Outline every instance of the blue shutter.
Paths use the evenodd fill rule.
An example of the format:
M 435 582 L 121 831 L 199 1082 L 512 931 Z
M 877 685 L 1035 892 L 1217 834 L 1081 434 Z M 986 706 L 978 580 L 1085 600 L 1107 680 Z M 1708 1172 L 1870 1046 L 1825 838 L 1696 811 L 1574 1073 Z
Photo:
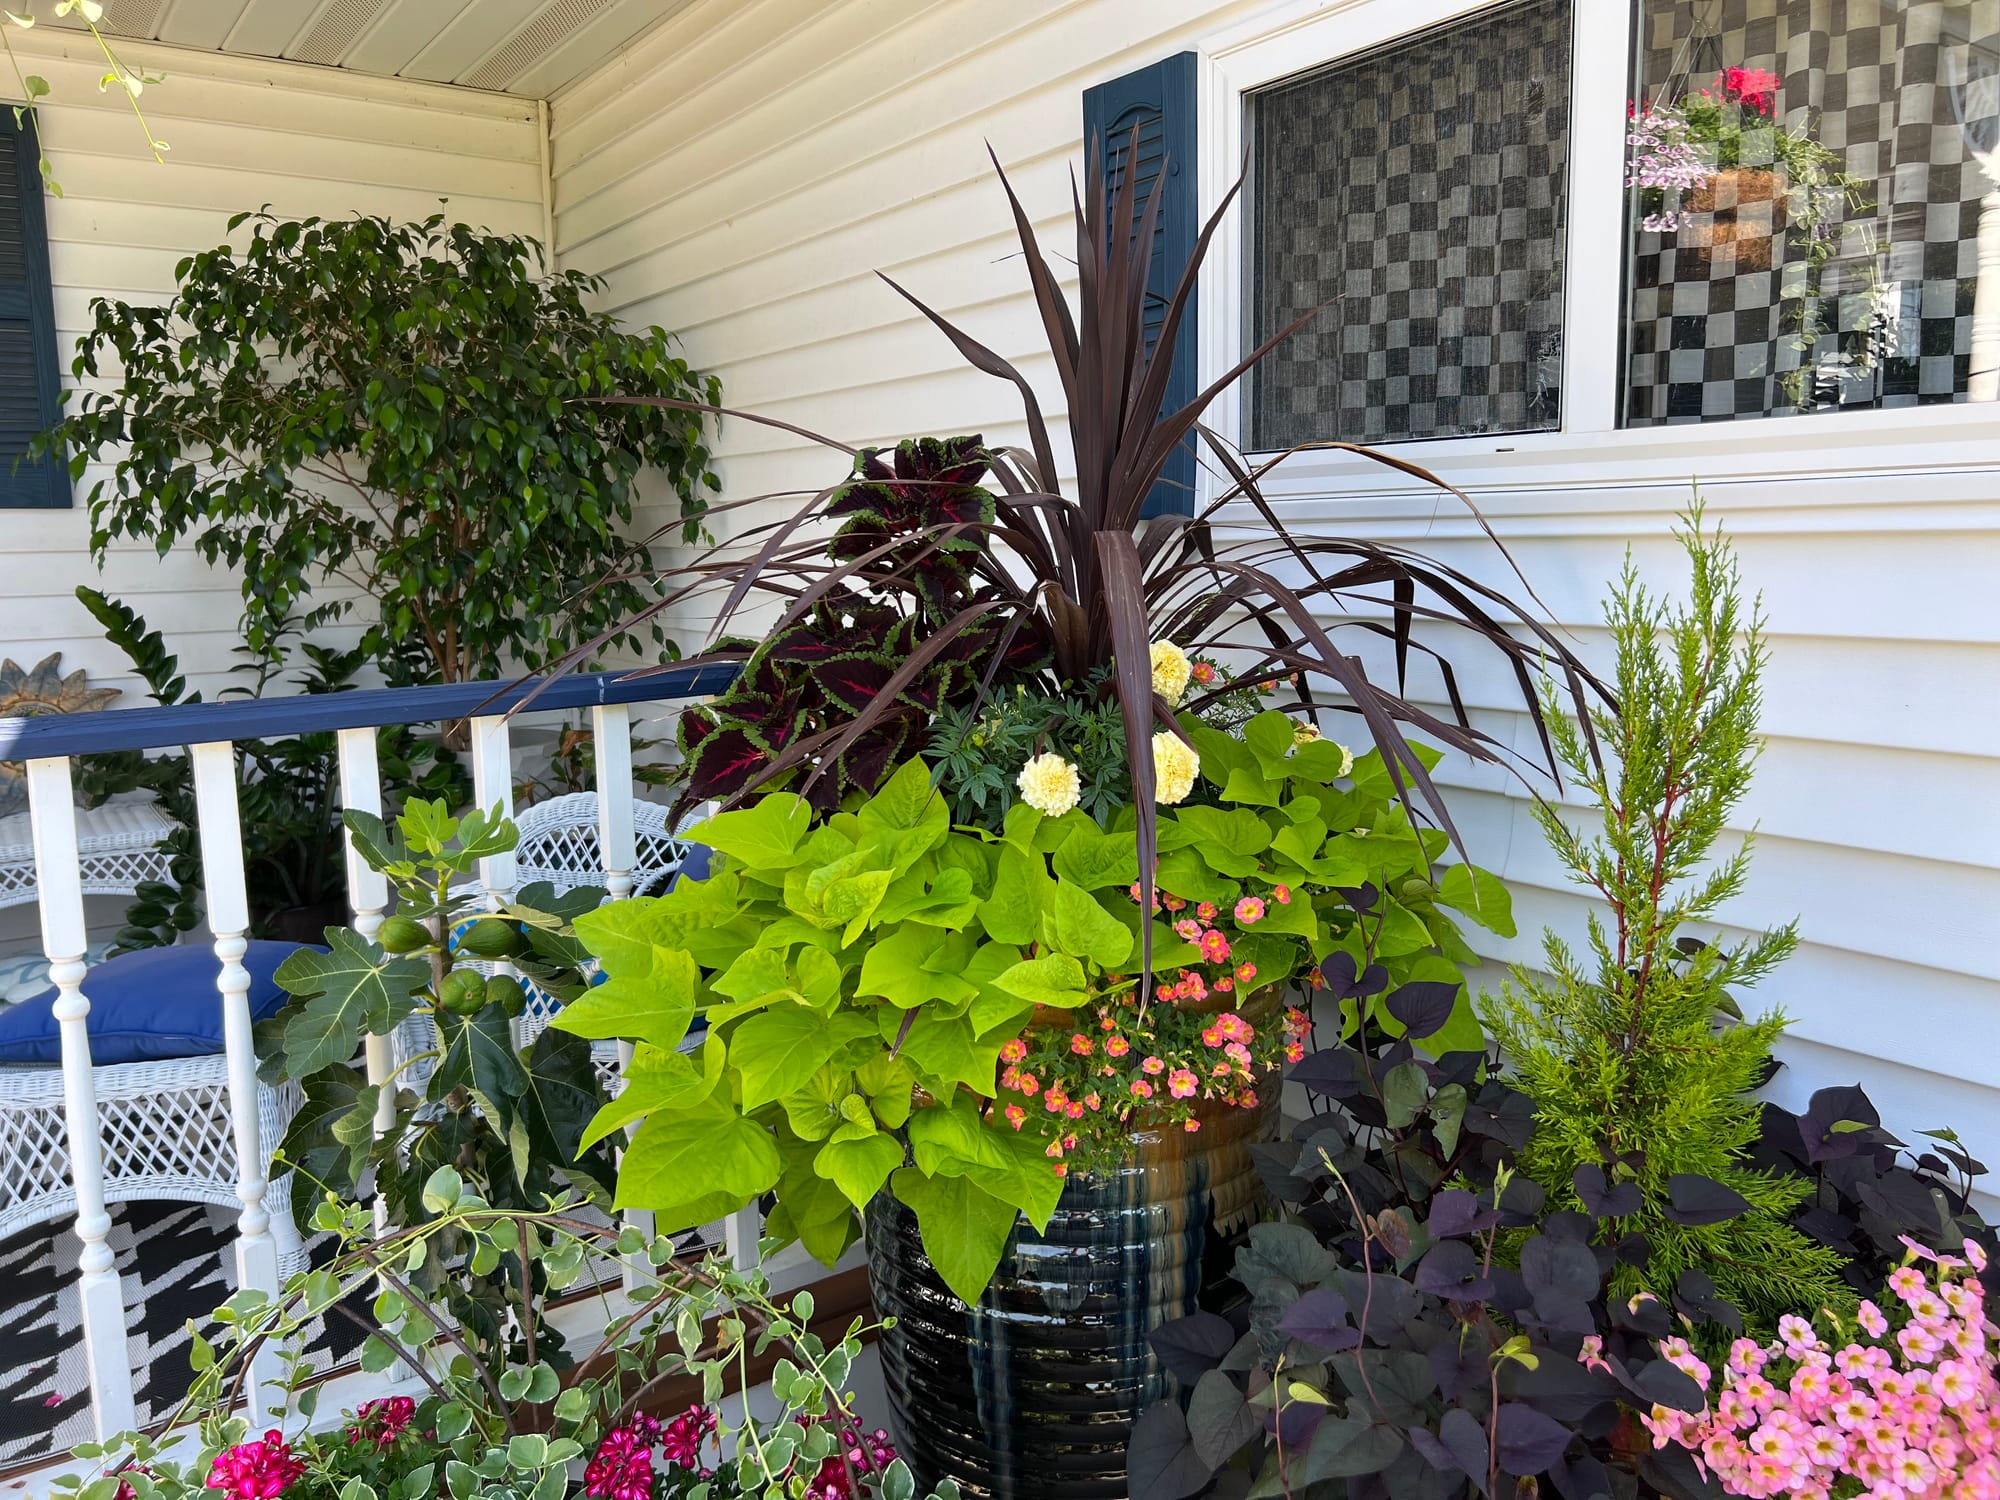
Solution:
M 18 122 L 13 107 L 0 103 L 0 508 L 67 508 L 72 500 L 66 464 L 46 458 L 19 463 L 31 439 L 60 416 L 60 388 L 39 153 L 33 117 Z
M 1162 193 L 1158 230 L 1147 278 L 1148 304 L 1145 326 L 1149 354 L 1174 288 L 1193 253 L 1199 229 L 1195 148 L 1196 54 L 1190 50 L 1085 91 L 1083 101 L 1086 163 L 1093 149 L 1101 151 L 1109 191 L 1115 193 L 1124 178 L 1135 124 L 1139 131 L 1134 169 L 1141 208 L 1155 191 Z M 1143 511 L 1146 516 L 1193 513 L 1196 438 L 1192 434 L 1169 460 Z M 1162 409 L 1177 410 L 1197 397 L 1197 299 L 1190 298 L 1181 323 Z

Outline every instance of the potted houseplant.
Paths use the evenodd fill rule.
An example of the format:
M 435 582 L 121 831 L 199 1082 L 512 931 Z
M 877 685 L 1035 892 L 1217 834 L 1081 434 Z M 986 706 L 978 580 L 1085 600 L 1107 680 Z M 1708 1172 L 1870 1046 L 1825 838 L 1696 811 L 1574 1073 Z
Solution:
M 1412 1035 L 1470 1029 L 1458 963 L 1470 958 L 1443 906 L 1505 929 L 1505 897 L 1489 875 L 1434 864 L 1457 837 L 1412 730 L 1471 759 L 1498 760 L 1442 667 L 1439 715 L 1404 697 L 1404 670 L 1456 634 L 1499 654 L 1539 724 L 1534 678 L 1547 666 L 1579 700 L 1590 684 L 1562 642 L 1492 588 L 1407 550 L 1349 538 L 1293 536 L 1265 501 L 1254 471 L 1198 423 L 1203 407 L 1271 344 L 1181 410 L 1162 412 L 1168 359 L 1197 271 L 1189 264 L 1151 341 L 1141 337 L 1155 221 L 1127 187 L 1108 200 L 1097 173 L 1076 214 L 1083 298 L 1073 314 L 1017 203 L 1014 211 L 1066 401 L 1078 476 L 1066 494 L 1034 389 L 1011 365 L 925 309 L 972 363 L 1023 393 L 1030 449 L 997 451 L 968 436 L 857 453 L 852 475 L 788 518 L 690 562 L 663 602 L 721 589 L 712 660 L 743 664 L 731 691 L 682 717 L 688 801 L 724 805 L 693 834 L 719 851 L 711 879 L 576 919 L 610 979 L 563 1009 L 559 1026 L 638 1043 L 625 1089 L 590 1134 L 635 1128 L 619 1170 L 619 1202 L 694 1224 L 770 1194 L 769 1231 L 829 1259 L 850 1246 L 866 1208 L 876 1295 L 902 1318 L 887 1347 L 900 1434 L 918 1465 L 992 1494 L 1121 1493 L 1129 1420 L 1168 1378 L 1145 1348 L 1146 1329 L 1192 1308 L 1259 1194 L 1247 1147 L 1267 1125 L 1277 1063 L 1309 1024 L 1281 992 L 1333 952 L 1361 955 L 1363 927 L 1388 928 L 1384 980 Z M 1199 440 L 1230 479 L 1212 508 L 1141 525 L 1141 512 L 1175 446 Z M 783 606 L 758 640 L 723 635 L 753 594 Z M 1319 736 L 1338 713 L 1358 716 L 1374 746 L 1356 758 Z M 1261 529 L 1237 543 L 1216 518 L 1230 500 L 1254 510 Z M 1368 640 L 1394 665 L 1395 691 L 1354 650 Z M 708 1030 L 697 1055 L 677 1051 L 698 1017 Z
M 1792 407 L 1808 402 L 1816 341 L 1832 330 L 1823 318 L 1822 273 L 1841 248 L 1843 227 L 1871 208 L 1868 183 L 1847 171 L 1843 155 L 1816 139 L 1810 124 L 1785 125 L 1775 117 L 1781 78 L 1766 70 L 1731 65 L 1701 90 L 1629 105 L 1627 186 L 1636 193 L 1639 230 L 1646 233 L 1685 234 L 1682 244 L 1707 263 L 1724 258 L 1735 273 L 1786 271 L 1781 246 L 1789 249 L 1793 267 L 1781 280 L 1779 300 L 1796 366 L 1780 375 L 1780 387 Z M 1882 296 L 1879 269 L 1872 242 L 1857 260 L 1872 305 Z M 1877 352 L 1871 336 L 1843 366 L 1849 374 L 1872 370 Z

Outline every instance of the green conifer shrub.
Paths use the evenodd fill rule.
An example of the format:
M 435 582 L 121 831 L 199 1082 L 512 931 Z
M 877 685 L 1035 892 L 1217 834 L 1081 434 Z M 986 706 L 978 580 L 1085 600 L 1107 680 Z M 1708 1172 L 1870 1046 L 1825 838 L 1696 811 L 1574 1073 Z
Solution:
M 1705 1275 L 1756 1324 L 1845 1302 L 1836 1257 L 1784 1222 L 1802 1200 L 1803 1184 L 1749 1166 L 1760 1123 L 1755 1090 L 1767 1076 L 1772 1046 L 1787 1022 L 1775 1009 L 1747 1020 L 1730 994 L 1762 979 L 1797 946 L 1793 924 L 1730 945 L 1682 934 L 1689 924 L 1708 922 L 1745 884 L 1753 840 L 1720 858 L 1709 858 L 1749 785 L 1761 747 L 1756 735 L 1766 658 L 1760 600 L 1744 609 L 1737 560 L 1719 529 L 1705 531 L 1699 504 L 1677 534 L 1692 565 L 1692 589 L 1685 606 L 1646 590 L 1629 558 L 1604 611 L 1614 644 L 1618 711 L 1595 710 L 1585 725 L 1552 708 L 1548 717 L 1561 760 L 1599 809 L 1594 832 L 1551 801 L 1538 802 L 1536 820 L 1561 861 L 1608 909 L 1590 915 L 1587 959 L 1548 931 L 1542 973 L 1519 966 L 1484 1016 L 1537 1112 L 1537 1129 L 1523 1153 L 1523 1167 L 1551 1191 L 1551 1206 L 1603 1206 L 1607 1192 L 1630 1209 L 1621 1230 L 1643 1232 L 1653 1247 L 1648 1265 L 1624 1269 L 1628 1291 L 1670 1292 L 1684 1273 Z

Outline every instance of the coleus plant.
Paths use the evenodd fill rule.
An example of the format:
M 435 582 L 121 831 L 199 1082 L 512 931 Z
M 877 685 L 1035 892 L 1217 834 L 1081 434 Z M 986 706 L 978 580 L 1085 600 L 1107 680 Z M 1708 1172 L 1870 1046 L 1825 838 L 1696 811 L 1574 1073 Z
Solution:
M 719 852 L 709 879 L 578 916 L 575 929 L 610 978 L 564 1006 L 554 1024 L 582 1035 L 634 1041 L 625 1089 L 590 1125 L 587 1144 L 636 1125 L 619 1167 L 618 1204 L 653 1210 L 664 1227 L 698 1226 L 773 1192 L 767 1226 L 831 1264 L 858 1235 L 857 1211 L 885 1188 L 915 1211 L 926 1252 L 949 1286 L 970 1304 L 984 1291 L 1019 1213 L 1042 1227 L 1058 1202 L 1067 1153 L 1126 1137 L 1137 1083 L 1167 1083 L 1143 1049 L 1093 1051 L 1098 1104 L 1079 1086 L 1059 1127 L 1041 1097 L 1001 1085 L 1003 1055 L 1019 1063 L 1024 1030 L 1137 1038 L 1147 1011 L 1182 1003 L 1140 988 L 1140 936 L 1151 937 L 1160 976 L 1201 966 L 1205 951 L 1133 897 L 1139 869 L 1131 808 L 1105 828 L 1077 808 L 1053 819 L 1017 804 L 998 831 L 954 827 L 922 761 L 902 765 L 876 794 L 826 818 L 783 790 L 710 818 L 688 834 Z M 1233 911 L 1246 896 L 1265 904 L 1234 930 L 1232 964 L 1252 966 L 1258 988 L 1301 976 L 1364 921 L 1377 930 L 1378 952 L 1438 1008 L 1429 1031 L 1465 1022 L 1460 939 L 1445 908 L 1453 905 L 1494 923 L 1506 917 L 1489 875 L 1430 882 L 1427 851 L 1372 753 L 1343 778 L 1343 751 L 1326 741 L 1299 744 L 1285 715 L 1271 712 L 1248 725 L 1245 760 L 1233 767 L 1218 743 L 1208 761 L 1209 789 L 1241 800 L 1164 809 L 1159 888 L 1179 901 Z M 1206 1077 L 1187 1099 L 1240 1095 L 1243 1079 Z M 1378 892 L 1358 918 L 1343 887 Z M 1228 1010 L 1219 1005 L 1192 1029 L 1199 1034 Z
M 1173 353 L 1208 247 L 1237 191 L 1225 192 L 1166 299 L 1148 289 L 1161 205 L 1127 173 L 1111 194 L 1095 146 L 1087 185 L 1075 203 L 1078 296 L 1073 310 L 1011 186 L 1001 173 L 1067 416 L 1074 478 L 1066 487 L 1039 396 L 1021 370 L 911 296 L 972 367 L 1013 384 L 1023 401 L 1027 449 L 988 449 L 974 436 L 903 445 L 892 459 L 742 412 L 855 456 L 855 470 L 782 519 L 735 535 L 669 574 L 658 611 L 715 598 L 715 648 L 690 660 L 744 662 L 745 687 L 713 713 L 696 711 L 683 725 L 701 794 L 737 802 L 778 785 L 802 792 L 824 809 L 877 784 L 936 706 L 1009 685 L 1055 694 L 1100 691 L 1119 707 L 1129 760 L 1141 884 L 1149 901 L 1158 846 L 1155 773 L 1148 747 L 1157 728 L 1183 736 L 1204 695 L 1174 707 L 1152 689 L 1148 643 L 1170 639 L 1190 653 L 1227 655 L 1240 666 L 1235 689 L 1295 680 L 1303 705 L 1359 716 L 1397 793 L 1407 792 L 1449 834 L 1451 818 L 1406 730 L 1477 760 L 1502 761 L 1509 753 L 1472 723 L 1445 648 L 1456 637 L 1496 654 L 1538 731 L 1545 713 L 1534 683 L 1550 672 L 1580 709 L 1592 682 L 1562 638 L 1491 586 L 1406 548 L 1355 538 L 1295 535 L 1266 500 L 1260 483 L 1271 464 L 1249 465 L 1201 423 L 1208 405 L 1307 318 L 1257 348 L 1179 409 L 1165 408 Z M 1141 519 L 1174 451 L 1203 444 L 1222 478 L 1214 501 L 1197 514 Z M 751 601 L 778 607 L 762 643 L 728 636 Z M 1334 443 L 1439 489 L 1451 487 L 1403 459 Z M 1436 669 L 1417 697 L 1450 706 L 1437 714 L 1409 695 L 1413 653 Z M 1228 528 L 1224 507 L 1248 508 L 1258 519 L 1248 540 Z M 745 497 L 711 509 L 716 516 L 759 501 Z M 1141 968 L 1151 971 L 1150 934 L 1142 932 Z M 1373 669 L 1356 652 L 1367 645 L 1382 655 Z
M 1740 1332 L 1741 1319 L 1701 1273 L 1688 1272 L 1666 1298 L 1612 1292 L 1615 1268 L 1646 1259 L 1646 1242 L 1621 1230 L 1636 1188 L 1611 1185 L 1601 1168 L 1578 1169 L 1579 1210 L 1548 1212 L 1549 1195 L 1512 1164 L 1534 1129 L 1533 1108 L 1482 1051 L 1419 1057 L 1409 1036 L 1369 1021 L 1354 1039 L 1309 1055 L 1292 1077 L 1339 1107 L 1303 1122 L 1285 1144 L 1259 1149 L 1260 1164 L 1287 1217 L 1253 1227 L 1234 1271 L 1249 1297 L 1233 1320 L 1207 1311 L 1162 1327 L 1151 1337 L 1156 1354 L 1190 1394 L 1149 1408 L 1135 1430 L 1128 1470 L 1133 1500 L 1175 1500 L 1194 1495 L 1501 1500 L 1533 1481 L 1570 1500 L 1625 1500 L 1645 1490 L 1690 1499 L 1708 1493 L 1689 1455 L 1655 1451 L 1630 1409 L 1699 1411 L 1701 1389 L 1658 1351 L 1658 1339 L 1713 1325 Z M 1338 956 L 1328 963 L 1335 990 L 1421 1027 L 1429 999 L 1421 985 L 1397 985 Z M 1690 1222 L 1736 1211 L 1716 1184 L 1680 1184 Z

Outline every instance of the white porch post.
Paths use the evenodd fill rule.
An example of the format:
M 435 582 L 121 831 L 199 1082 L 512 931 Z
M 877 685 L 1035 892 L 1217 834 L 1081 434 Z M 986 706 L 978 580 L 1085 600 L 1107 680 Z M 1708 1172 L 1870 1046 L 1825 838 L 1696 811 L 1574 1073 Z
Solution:
M 365 727 L 340 730 L 337 735 L 342 808 L 382 816 L 376 729 Z M 354 929 L 364 939 L 373 940 L 384 921 L 388 899 L 387 878 L 361 857 L 352 838 L 343 831 L 346 876 Z M 393 1037 L 370 1033 L 364 1040 L 367 1082 L 379 1088 L 373 1127 L 378 1139 L 390 1129 L 395 1115 L 393 1088 L 384 1087 L 393 1071 Z M 387 1232 L 387 1204 L 378 1192 L 374 1208 L 377 1234 Z
M 280 1289 L 276 1247 L 265 1202 L 267 1157 L 258 1122 L 257 1073 L 248 1000 L 250 977 L 243 965 L 249 923 L 233 743 L 222 741 L 190 746 L 208 918 L 221 966 L 218 982 L 222 1006 L 232 1122 L 238 1162 L 238 1194 L 242 1204 L 237 1239 L 238 1286 L 242 1289 L 259 1289 L 275 1297 Z M 279 1351 L 267 1341 L 253 1361 L 251 1407 L 253 1425 L 285 1402 Z
M 90 1006 L 81 989 L 88 946 L 69 765 L 66 758 L 29 760 L 26 767 L 44 949 L 58 993 L 52 1013 L 59 1024 L 68 1150 L 77 1203 L 76 1231 L 81 1242 L 79 1294 L 94 1425 L 100 1439 L 137 1427 L 122 1289 L 107 1238 L 111 1222 L 105 1205 L 102 1148 L 86 1019 Z

